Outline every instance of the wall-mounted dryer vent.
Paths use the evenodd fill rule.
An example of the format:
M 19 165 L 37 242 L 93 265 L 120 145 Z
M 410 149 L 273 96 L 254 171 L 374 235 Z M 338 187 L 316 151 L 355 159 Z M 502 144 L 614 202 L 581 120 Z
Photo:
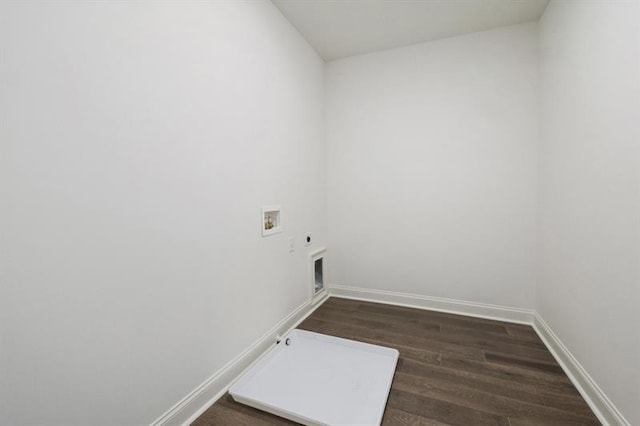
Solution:
M 311 257 L 310 268 L 311 299 L 314 303 L 322 299 L 322 298 L 326 293 L 326 282 L 325 284 L 326 277 L 325 273 L 326 261 L 326 249 L 323 248 L 310 254 Z
M 323 266 L 323 258 L 319 258 L 314 261 L 314 293 L 316 294 L 320 291 L 324 289 Z

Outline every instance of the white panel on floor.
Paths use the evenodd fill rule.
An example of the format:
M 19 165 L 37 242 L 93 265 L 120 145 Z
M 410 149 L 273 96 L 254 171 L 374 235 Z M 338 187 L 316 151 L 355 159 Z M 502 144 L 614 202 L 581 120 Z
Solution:
M 307 425 L 377 425 L 381 422 L 399 354 L 397 350 L 296 329 L 234 384 L 229 393 L 237 401 Z

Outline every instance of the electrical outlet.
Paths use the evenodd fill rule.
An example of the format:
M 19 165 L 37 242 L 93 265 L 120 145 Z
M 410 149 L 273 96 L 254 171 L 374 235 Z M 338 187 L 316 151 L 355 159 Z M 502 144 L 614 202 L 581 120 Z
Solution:
M 289 236 L 291 237 L 288 237 L 288 245 L 289 251 L 290 253 L 295 251 L 295 241 L 293 236 Z
M 312 234 L 310 233 L 306 233 L 305 236 L 305 246 L 310 246 L 312 243 Z

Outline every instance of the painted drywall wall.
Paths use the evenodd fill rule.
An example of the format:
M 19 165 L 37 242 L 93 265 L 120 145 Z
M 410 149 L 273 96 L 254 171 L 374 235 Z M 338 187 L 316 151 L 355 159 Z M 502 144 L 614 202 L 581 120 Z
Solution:
M 540 274 L 537 293 L 537 310 L 582 365 L 631 424 L 640 424 L 640 378 L 638 364 L 640 357 L 640 100 L 640 3 L 612 1 L 608 2 L 551 2 L 540 22 L 541 71 L 540 240 Z
M 332 262 L 328 274 L 328 283 L 532 309 L 534 303 L 537 161 L 537 24 L 525 24 L 329 62 L 326 69 L 326 94 L 329 242 Z
M 323 132 L 323 62 L 270 2 L 1 2 L 1 68 L 2 207 L 1 389 L 3 424 L 149 424 L 310 297 L 308 251 L 324 244 L 326 229 Z M 284 233 L 261 238 L 260 209 L 265 203 L 282 205 Z M 315 245 L 306 249 L 301 242 L 305 232 L 314 233 Z M 297 251 L 288 253 L 287 236 L 296 236 Z

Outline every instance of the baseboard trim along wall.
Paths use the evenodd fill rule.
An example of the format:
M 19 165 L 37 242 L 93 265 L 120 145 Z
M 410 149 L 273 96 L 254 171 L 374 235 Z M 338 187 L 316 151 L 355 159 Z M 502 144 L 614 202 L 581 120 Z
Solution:
M 560 365 L 574 385 L 603 425 L 620 426 L 630 426 L 619 411 L 566 347 L 535 310 L 515 308 L 418 295 L 335 285 L 330 285 L 329 290 L 330 296 L 350 299 L 382 303 L 443 312 L 496 320 L 531 325 Z
M 328 293 L 317 303 L 306 302 L 281 321 L 244 351 L 194 390 L 151 424 L 151 426 L 169 426 L 188 425 L 227 392 L 229 388 L 240 375 L 266 354 L 275 343 L 277 336 L 286 334 L 310 315 L 329 297 L 335 297 L 381 303 L 450 313 L 522 324 L 531 325 L 540 337 L 597 417 L 604 425 L 619 426 L 630 426 L 623 416 L 552 330 L 534 310 L 517 308 L 402 293 L 343 286 L 333 285 L 328 287 Z
M 293 329 L 319 307 L 330 296 L 326 293 L 323 299 L 312 304 L 310 300 L 303 304 L 276 325 L 250 346 L 205 381 L 152 423 L 151 426 L 169 426 L 188 425 L 194 421 L 209 407 L 225 394 L 238 377 L 268 352 L 275 344 L 277 336 L 286 334 Z
M 483 318 L 532 325 L 535 310 L 513 308 L 496 305 L 485 304 L 411 294 L 336 285 L 331 285 L 330 294 L 336 297 L 391 304 L 402 306 L 477 317 Z
M 630 426 L 630 424 L 613 404 L 602 390 L 543 319 L 537 312 L 534 317 L 533 327 L 542 340 L 561 366 L 567 375 L 603 425 L 620 426 Z

